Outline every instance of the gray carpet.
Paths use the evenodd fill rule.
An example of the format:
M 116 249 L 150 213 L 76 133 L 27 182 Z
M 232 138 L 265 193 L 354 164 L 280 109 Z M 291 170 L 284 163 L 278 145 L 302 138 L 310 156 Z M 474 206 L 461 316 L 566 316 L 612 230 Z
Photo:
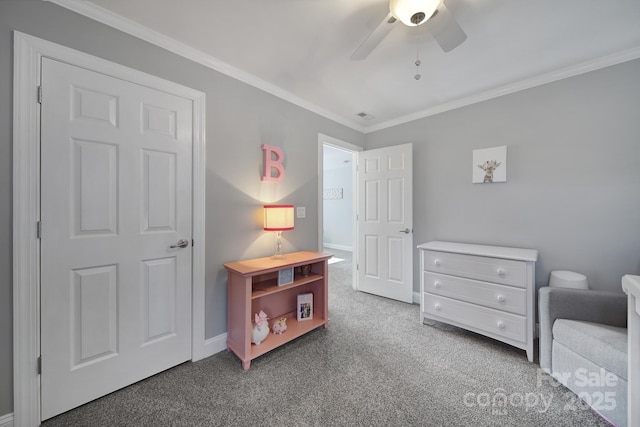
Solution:
M 580 404 L 572 393 L 538 371 L 539 365 L 527 361 L 525 352 L 502 343 L 445 324 L 423 325 L 419 324 L 419 307 L 353 291 L 351 287 L 351 258 L 348 252 L 327 250 L 346 261 L 330 265 L 330 329 L 318 329 L 253 361 L 249 371 L 243 371 L 239 360 L 232 353 L 222 352 L 196 363 L 186 363 L 45 422 L 45 427 L 62 426 L 604 426 L 608 424 L 592 411 Z

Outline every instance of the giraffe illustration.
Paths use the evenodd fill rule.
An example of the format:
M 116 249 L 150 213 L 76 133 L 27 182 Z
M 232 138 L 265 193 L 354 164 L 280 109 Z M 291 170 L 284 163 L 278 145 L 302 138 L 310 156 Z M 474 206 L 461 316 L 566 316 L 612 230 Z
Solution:
M 493 181 L 493 174 L 497 167 L 501 165 L 501 162 L 497 162 L 496 160 L 487 160 L 489 161 L 485 161 L 482 165 L 476 165 L 480 168 L 485 171 L 485 175 L 484 178 L 483 183 L 492 183 Z

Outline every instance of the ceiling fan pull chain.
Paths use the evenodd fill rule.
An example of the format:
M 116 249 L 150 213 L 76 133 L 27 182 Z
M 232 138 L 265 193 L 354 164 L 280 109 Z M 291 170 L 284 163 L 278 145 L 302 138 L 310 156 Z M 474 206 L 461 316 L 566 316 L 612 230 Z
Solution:
M 419 72 L 419 68 L 421 64 L 421 62 L 419 58 L 419 28 L 420 27 L 416 26 L 416 33 L 417 35 L 416 39 L 417 51 L 416 56 L 417 58 L 415 62 L 416 68 L 416 75 L 414 76 L 415 80 L 420 80 L 421 76 Z

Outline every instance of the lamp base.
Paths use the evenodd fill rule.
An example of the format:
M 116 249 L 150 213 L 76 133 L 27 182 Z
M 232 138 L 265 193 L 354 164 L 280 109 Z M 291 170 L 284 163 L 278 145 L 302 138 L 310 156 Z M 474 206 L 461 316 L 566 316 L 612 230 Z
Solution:
M 272 255 L 272 259 L 285 259 L 284 255 L 282 251 L 282 243 L 281 238 L 282 232 L 280 231 L 276 231 L 275 234 L 275 252 L 273 256 Z

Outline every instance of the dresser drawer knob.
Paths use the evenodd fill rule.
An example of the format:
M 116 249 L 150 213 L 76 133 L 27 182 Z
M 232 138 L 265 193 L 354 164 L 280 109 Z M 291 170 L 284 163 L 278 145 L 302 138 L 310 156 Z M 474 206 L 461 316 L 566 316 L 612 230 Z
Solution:
M 505 329 L 505 325 L 506 326 L 503 321 L 498 321 L 497 324 L 498 328 L 501 329 Z
M 441 287 L 441 282 L 439 281 L 435 281 L 434 283 L 434 287 L 438 289 L 442 288 Z
M 441 305 L 439 303 L 435 303 L 437 304 L 434 304 L 434 307 L 436 311 L 440 311 L 441 309 Z
M 434 261 L 434 265 L 438 267 L 441 265 L 441 261 L 439 259 L 435 259 Z
M 505 276 L 506 272 L 503 268 L 498 268 L 497 271 L 498 276 Z
M 502 295 L 498 295 L 497 298 L 498 302 L 505 302 L 506 298 Z

